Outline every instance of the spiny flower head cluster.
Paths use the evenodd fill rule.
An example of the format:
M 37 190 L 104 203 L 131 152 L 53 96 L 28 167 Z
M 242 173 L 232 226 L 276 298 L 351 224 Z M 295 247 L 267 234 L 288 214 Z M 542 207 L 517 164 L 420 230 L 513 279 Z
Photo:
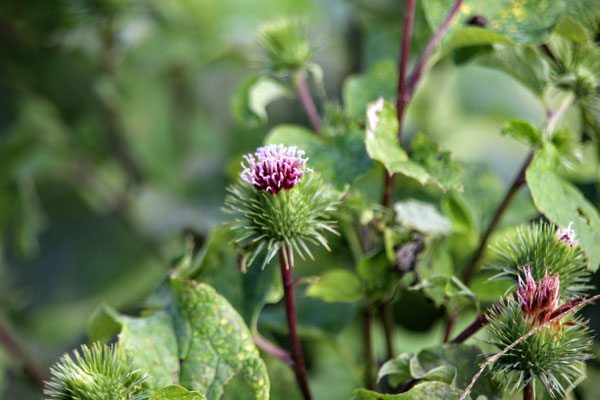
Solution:
M 524 268 L 525 281 L 518 276 L 519 288 L 517 295 L 521 302 L 524 317 L 532 321 L 542 323 L 548 318 L 555 309 L 558 302 L 560 290 L 560 281 L 557 273 L 550 277 L 547 270 L 543 279 L 539 280 L 537 286 L 529 267 Z
M 240 177 L 245 181 L 251 184 L 260 191 L 265 191 L 276 194 L 283 190 L 289 190 L 301 181 L 301 177 L 312 170 L 306 168 L 306 163 L 309 158 L 303 158 L 305 152 L 294 146 L 287 147 L 282 144 L 277 145 L 273 144 L 258 148 L 254 155 L 248 154 L 244 156 L 248 166 L 242 162 L 243 171 Z
M 266 67 L 270 70 L 277 73 L 288 73 L 296 71 L 304 67 L 312 59 L 313 49 L 308 37 L 304 24 L 300 21 L 287 18 L 284 18 L 264 24 L 260 29 L 259 43 L 263 49 Z
M 46 383 L 44 394 L 50 399 L 74 399 L 99 400 L 110 399 L 133 400 L 144 400 L 149 398 L 149 394 L 143 385 L 147 377 L 146 373 L 134 368 L 132 361 L 123 353 L 119 351 L 117 346 L 107 346 L 96 343 L 89 347 L 83 345 L 80 352 L 74 350 L 74 358 L 67 354 L 62 357 L 50 370 L 52 376 L 50 381 Z

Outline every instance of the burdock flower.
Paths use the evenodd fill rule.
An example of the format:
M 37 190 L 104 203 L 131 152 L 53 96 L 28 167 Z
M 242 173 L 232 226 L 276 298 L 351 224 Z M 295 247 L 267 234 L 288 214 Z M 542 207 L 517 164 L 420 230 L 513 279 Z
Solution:
M 266 254 L 261 260 L 262 268 L 284 247 L 289 248 L 289 256 L 288 265 L 294 265 L 294 255 L 313 257 L 309 249 L 309 244 L 320 244 L 327 247 L 324 231 L 335 232 L 329 218 L 340 197 L 323 183 L 317 174 L 306 166 L 308 159 L 303 151 L 294 146 L 287 147 L 281 144 L 261 147 L 253 154 L 249 154 L 244 157 L 247 164 L 241 163 L 244 169 L 240 175 L 240 181 L 228 188 L 229 195 L 225 198 L 225 211 L 235 217 L 229 225 L 235 234 L 235 243 L 249 256 L 244 261 L 244 266 L 252 264 L 260 254 Z M 283 252 L 287 258 L 288 252 Z
M 282 144 L 277 145 L 273 144 L 258 148 L 254 155 L 250 154 L 244 156 L 249 166 L 240 163 L 244 169 L 240 177 L 245 181 L 253 185 L 257 190 L 270 192 L 276 194 L 283 190 L 289 190 L 301 181 L 301 177 L 312 170 L 306 168 L 306 163 L 309 158 L 303 158 L 305 152 L 294 146 L 287 147 Z
M 566 229 L 561 230 L 563 231 L 557 229 L 557 233 L 558 239 L 559 242 L 563 242 L 568 244 L 570 248 L 574 248 L 573 247 L 575 243 L 575 234 L 574 230 L 571 229 L 573 222 L 571 221 Z
M 537 285 L 532 275 L 529 267 L 524 268 L 525 281 L 518 276 L 519 288 L 517 295 L 521 301 L 523 313 L 525 317 L 534 323 L 537 322 L 543 323 L 547 317 L 549 317 L 556 307 L 559 299 L 560 287 L 559 274 L 554 274 L 551 278 L 546 270 L 544 278 L 539 281 Z
M 135 368 L 131 360 L 114 345 L 107 346 L 96 343 L 89 347 L 82 345 L 81 353 L 75 350 L 73 359 L 69 354 L 63 356 L 50 370 L 52 377 L 46 384 L 44 394 L 50 399 L 61 399 L 65 400 L 74 399 L 99 400 L 107 399 L 138 400 L 148 399 L 150 395 L 144 386 L 144 382 L 147 378 L 147 373 Z

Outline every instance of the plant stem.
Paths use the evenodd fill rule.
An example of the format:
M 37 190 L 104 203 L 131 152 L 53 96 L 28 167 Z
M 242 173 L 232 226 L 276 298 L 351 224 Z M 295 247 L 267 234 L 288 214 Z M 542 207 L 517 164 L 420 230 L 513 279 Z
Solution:
M 452 344 L 462 343 L 478 331 L 488 323 L 488 313 L 479 314 L 472 324 L 471 324 L 466 328 L 457 336 L 449 342 Z
M 366 364 L 365 370 L 364 383 L 366 388 L 372 390 L 375 388 L 375 380 L 374 375 L 375 359 L 373 341 L 372 332 L 373 320 L 372 305 L 366 305 L 363 311 L 363 335 Z
M 406 96 L 406 77 L 410 55 L 411 42 L 414 19 L 416 0 L 406 0 L 405 5 L 403 32 L 398 65 L 398 72 L 399 70 L 397 89 L 396 103 L 398 126 L 398 141 L 401 146 L 402 130 L 405 108 L 409 99 Z
M 526 386 L 524 389 L 523 394 L 523 400 L 534 400 L 534 390 L 533 381 L 530 381 Z
M 291 270 L 287 260 L 289 260 L 289 247 L 287 243 L 280 249 L 279 253 L 284 292 L 284 297 L 286 308 L 286 313 L 289 331 L 289 337 L 291 344 L 291 352 L 294 363 L 294 369 L 297 382 L 305 400 L 312 400 L 308 382 L 307 375 L 297 328 L 296 310 L 295 306 L 293 282 Z
M 311 95 L 307 85 L 305 71 L 303 70 L 298 70 L 294 75 L 294 82 L 298 92 L 298 98 L 304 109 L 310 121 L 311 125 L 315 132 L 319 133 L 321 129 L 321 121 L 314 102 Z
M 462 4 L 463 0 L 457 0 L 442 24 L 431 38 L 422 52 L 409 77 L 405 95 L 407 104 L 409 102 L 423 73 L 427 60 L 435 47 L 442 38 L 450 26 L 451 22 L 457 14 Z
M 391 301 L 385 301 L 380 307 L 380 311 L 383 324 L 386 344 L 387 354 L 387 358 L 388 360 L 392 359 L 395 355 L 394 344 L 393 340 L 394 324 L 394 317 L 393 312 L 392 305 Z
M 448 343 L 449 340 L 454 326 L 458 317 L 458 312 L 455 311 L 448 315 L 446 327 L 444 337 L 443 343 Z
M 256 345 L 262 350 L 278 359 L 287 364 L 291 367 L 294 368 L 295 363 L 290 354 L 286 351 L 282 349 L 275 344 L 269 341 L 258 334 L 254 334 L 253 339 Z
M 25 373 L 40 387 L 44 387 L 44 382 L 47 378 L 44 372 L 41 371 L 36 363 L 27 355 L 25 351 L 12 336 L 7 328 L 0 322 L 0 341 L 9 354 L 22 363 Z
M 531 162 L 534 154 L 533 151 L 530 152 L 514 180 L 497 209 L 483 236 L 477 249 L 463 273 L 463 281 L 467 286 L 475 274 L 479 265 L 479 263 L 487 247 L 487 245 L 491 235 L 496 229 L 505 211 L 507 210 L 515 195 L 525 182 L 525 173 L 527 168 Z

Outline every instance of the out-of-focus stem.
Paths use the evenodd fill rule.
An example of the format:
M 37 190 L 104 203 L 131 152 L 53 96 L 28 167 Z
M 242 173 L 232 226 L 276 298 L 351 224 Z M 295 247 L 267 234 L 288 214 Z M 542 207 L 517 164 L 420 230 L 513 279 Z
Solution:
M 394 318 L 392 305 L 391 301 L 385 301 L 380 307 L 380 311 L 383 325 L 384 329 L 385 338 L 387 353 L 387 360 L 391 359 L 395 356 L 395 352 L 393 339 L 394 329 Z
M 365 370 L 364 383 L 366 388 L 372 390 L 375 388 L 375 379 L 374 375 L 375 359 L 372 334 L 373 316 L 371 305 L 366 305 L 363 311 L 363 336 L 365 356 Z
M 307 85 L 305 71 L 303 70 L 298 70 L 294 75 L 294 81 L 296 88 L 298 92 L 298 99 L 302 105 L 310 121 L 311 125 L 315 132 L 319 133 L 321 129 L 321 121 L 317 110 Z
M 287 364 L 294 369 L 294 362 L 290 354 L 286 351 L 282 349 L 275 344 L 269 341 L 258 334 L 254 334 L 253 339 L 256 345 L 262 350 Z
M 291 344 L 291 352 L 294 363 L 294 369 L 298 385 L 302 393 L 304 400 L 312 400 L 312 398 L 309 387 L 307 375 L 297 328 L 297 322 L 294 295 L 294 289 L 291 269 L 288 264 L 289 256 L 289 248 L 287 242 L 280 250 L 279 254 L 284 292 L 284 297 L 289 333 L 289 337 Z
M 530 381 L 526 386 L 524 389 L 523 394 L 523 400 L 534 400 L 534 390 L 533 381 Z

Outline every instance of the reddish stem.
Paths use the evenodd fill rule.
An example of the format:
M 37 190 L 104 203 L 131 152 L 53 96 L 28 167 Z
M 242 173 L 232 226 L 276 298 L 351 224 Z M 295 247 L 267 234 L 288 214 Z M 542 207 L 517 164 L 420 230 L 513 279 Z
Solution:
M 463 273 L 463 281 L 467 286 L 476 273 L 480 261 L 487 247 L 487 245 L 491 235 L 496 229 L 500 222 L 502 217 L 518 191 L 525 182 L 525 173 L 532 160 L 534 153 L 530 152 L 501 203 L 498 207 L 480 242 L 479 246 Z
M 318 112 L 314 103 L 306 82 L 305 72 L 302 70 L 299 71 L 294 74 L 294 80 L 296 87 L 298 91 L 298 99 L 302 105 L 306 113 L 309 118 L 311 125 L 315 132 L 319 133 L 321 129 L 321 121 Z
M 37 364 L 28 356 L 23 348 L 19 344 L 16 339 L 12 336 L 7 328 L 0 324 L 0 342 L 4 347 L 8 353 L 16 359 L 21 361 L 25 372 L 35 383 L 41 387 L 44 387 L 44 382 L 47 378 L 46 374 L 41 370 L 39 368 Z
M 488 312 L 483 314 L 479 314 L 473 323 L 463 330 L 460 334 L 450 341 L 451 344 L 462 343 L 477 332 L 488 323 Z
M 307 375 L 297 328 L 296 310 L 295 306 L 293 282 L 291 270 L 287 260 L 289 260 L 289 245 L 286 243 L 279 253 L 284 292 L 284 297 L 286 308 L 286 313 L 289 331 L 289 336 L 291 344 L 291 352 L 294 363 L 294 369 L 297 381 L 305 400 L 312 400 L 308 382 Z
M 401 145 L 402 129 L 405 108 L 409 98 L 406 97 L 406 77 L 410 55 L 411 41 L 415 10 L 416 0 L 406 0 L 403 28 L 403 35 L 401 45 L 398 69 L 399 73 L 398 78 L 396 103 L 398 126 L 398 141 Z
M 534 400 L 534 390 L 533 381 L 530 381 L 526 386 L 524 389 L 523 394 L 523 400 Z
M 458 12 L 462 4 L 463 0 L 457 0 L 445 20 L 428 42 L 415 65 L 409 78 L 405 94 L 407 104 L 409 102 L 423 73 L 427 60 L 435 47 L 440 41 L 450 26 L 452 21 Z

